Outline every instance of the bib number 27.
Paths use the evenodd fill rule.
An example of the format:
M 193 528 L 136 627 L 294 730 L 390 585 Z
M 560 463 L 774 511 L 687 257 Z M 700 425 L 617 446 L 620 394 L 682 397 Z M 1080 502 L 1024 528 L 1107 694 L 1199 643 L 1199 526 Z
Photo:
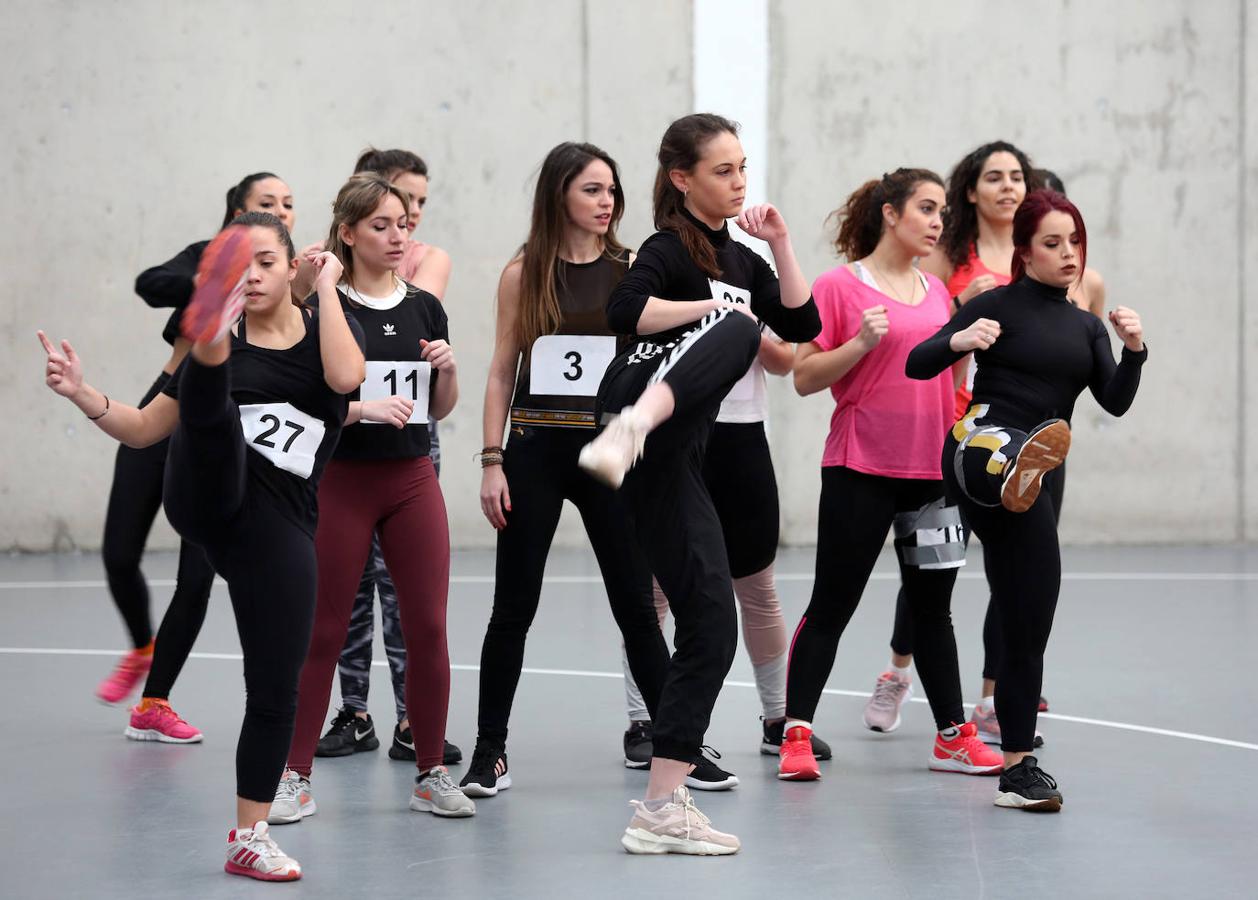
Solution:
M 241 405 L 240 410 L 242 431 L 249 449 L 262 455 L 278 468 L 305 478 L 309 477 L 313 469 L 316 453 L 324 437 L 325 429 L 323 422 L 286 403 Z

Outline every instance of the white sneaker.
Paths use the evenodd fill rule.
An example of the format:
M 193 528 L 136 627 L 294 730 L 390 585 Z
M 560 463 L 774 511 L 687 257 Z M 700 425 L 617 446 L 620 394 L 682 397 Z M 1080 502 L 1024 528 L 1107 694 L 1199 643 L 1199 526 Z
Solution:
M 230 874 L 241 875 L 265 881 L 290 881 L 300 879 L 302 874 L 300 863 L 285 855 L 269 835 L 268 823 L 259 820 L 251 829 L 233 829 L 228 836 L 227 858 L 224 869 Z
M 317 808 L 311 789 L 309 780 L 292 770 L 286 769 L 277 787 L 274 799 L 266 821 L 271 824 L 286 824 L 300 822 L 303 818 L 315 814 Z
M 628 406 L 610 420 L 601 433 L 581 449 L 578 459 L 578 465 L 596 479 L 614 489 L 620 488 L 626 473 L 642 455 L 648 429 L 633 406 Z
M 669 801 L 658 811 L 649 811 L 643 801 L 629 801 L 636 811 L 622 837 L 621 844 L 629 853 L 638 854 L 730 855 L 738 852 L 741 845 L 737 836 L 720 832 L 711 827 L 710 819 L 697 809 L 688 790 L 683 786 L 677 788 Z
M 442 817 L 467 817 L 475 814 L 476 808 L 474 801 L 469 797 L 453 782 L 445 766 L 436 766 L 424 775 L 417 778 L 416 786 L 410 799 L 410 810 L 429 812 Z

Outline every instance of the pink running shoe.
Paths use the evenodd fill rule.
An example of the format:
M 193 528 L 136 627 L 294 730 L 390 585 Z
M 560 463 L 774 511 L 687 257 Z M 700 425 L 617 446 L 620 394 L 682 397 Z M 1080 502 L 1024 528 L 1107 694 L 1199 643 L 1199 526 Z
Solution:
M 870 730 L 882 733 L 892 733 L 901 726 L 901 709 L 912 695 L 912 682 L 908 679 L 902 679 L 894 672 L 888 671 L 881 674 L 876 683 L 874 691 L 863 712 L 863 724 Z
M 300 879 L 302 874 L 300 863 L 285 855 L 269 835 L 268 823 L 259 820 L 251 829 L 233 829 L 228 836 L 227 860 L 224 867 L 226 872 L 266 881 L 290 881 Z
M 800 724 L 787 729 L 779 752 L 780 756 L 779 779 L 800 781 L 809 780 L 818 780 L 821 776 L 817 760 L 813 753 L 811 740 L 812 736 L 811 729 Z
M 245 305 L 244 282 L 253 254 L 248 227 L 236 225 L 226 227 L 206 246 L 199 263 L 194 293 L 181 318 L 181 334 L 193 342 L 210 343 L 217 341 L 226 334 L 239 316 Z
M 111 705 L 118 704 L 127 698 L 147 675 L 152 663 L 151 644 L 146 653 L 139 650 L 133 650 L 124 656 L 110 675 L 100 682 L 96 689 L 95 695 L 101 702 Z
M 130 722 L 124 733 L 127 738 L 139 741 L 153 741 L 184 744 L 200 742 L 204 739 L 201 732 L 181 718 L 170 706 L 166 700 L 153 698 L 144 698 L 139 705 L 132 708 Z
M 931 770 L 977 775 L 998 775 L 1003 767 L 1003 755 L 989 747 L 979 739 L 976 727 L 971 721 L 959 726 L 959 734 L 953 740 L 945 740 L 941 734 L 937 734 L 929 766 Z

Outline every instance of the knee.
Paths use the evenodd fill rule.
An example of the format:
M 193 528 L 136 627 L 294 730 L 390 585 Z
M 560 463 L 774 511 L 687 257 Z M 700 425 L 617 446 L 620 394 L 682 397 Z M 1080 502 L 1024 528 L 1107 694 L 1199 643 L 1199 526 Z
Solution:
M 107 573 L 110 577 L 129 576 L 138 573 L 143 551 L 143 543 L 124 539 L 120 535 L 106 531 L 102 545 L 102 560 Z

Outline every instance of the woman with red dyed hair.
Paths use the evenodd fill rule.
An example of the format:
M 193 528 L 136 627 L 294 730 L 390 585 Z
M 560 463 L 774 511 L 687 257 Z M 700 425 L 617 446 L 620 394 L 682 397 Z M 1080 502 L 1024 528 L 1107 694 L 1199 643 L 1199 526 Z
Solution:
M 995 686 L 1005 764 L 995 802 L 1002 807 L 1059 811 L 1063 800 L 1054 780 L 1040 769 L 1032 752 L 1044 656 L 1060 586 L 1060 555 L 1052 503 L 1039 493 L 1043 476 L 1063 462 L 1070 445 L 1069 421 L 1078 395 L 1088 388 L 1106 412 L 1122 416 L 1133 403 L 1146 353 L 1139 315 L 1121 306 L 1108 317 L 1124 347 L 1116 364 L 1102 321 L 1070 303 L 1067 290 L 1080 278 L 1086 264 L 1086 230 L 1080 211 L 1062 195 L 1041 189 L 1028 195 L 1014 216 L 1012 284 L 986 292 L 965 305 L 935 336 L 918 345 L 907 357 L 906 372 L 911 378 L 930 379 L 973 351 L 977 365 L 972 404 L 945 438 L 942 465 L 946 491 L 985 546 L 987 572 L 998 611 L 1004 649 Z

